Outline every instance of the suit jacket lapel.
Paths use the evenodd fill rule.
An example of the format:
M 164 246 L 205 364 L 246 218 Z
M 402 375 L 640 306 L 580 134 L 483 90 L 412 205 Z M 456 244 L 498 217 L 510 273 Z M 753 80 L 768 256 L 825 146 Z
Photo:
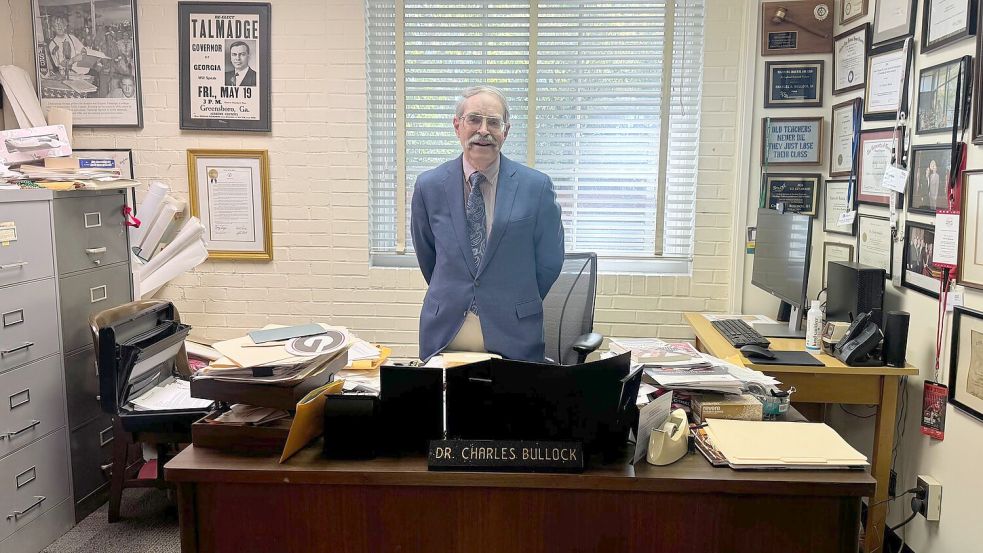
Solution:
M 445 173 L 444 188 L 444 196 L 448 202 L 448 209 L 451 215 L 454 231 L 466 264 L 472 276 L 476 275 L 470 244 L 468 237 L 464 209 L 464 182 L 463 161 L 460 155 L 456 162 L 451 164 L 451 168 Z
M 491 232 L 484 256 L 478 269 L 479 276 L 492 258 L 507 228 L 515 198 L 518 184 L 515 178 L 517 168 L 511 160 L 502 155 L 500 161 L 499 176 L 496 191 L 495 210 Z

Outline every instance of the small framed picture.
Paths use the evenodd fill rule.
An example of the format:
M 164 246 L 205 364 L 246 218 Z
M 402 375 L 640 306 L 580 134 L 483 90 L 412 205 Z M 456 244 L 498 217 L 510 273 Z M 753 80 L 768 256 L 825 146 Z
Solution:
M 857 263 L 885 270 L 885 278 L 892 279 L 893 255 L 893 236 L 890 221 L 887 217 L 881 217 L 859 214 L 858 220 Z
M 978 0 L 925 0 L 924 4 L 921 49 L 921 53 L 925 53 L 955 42 L 975 34 Z
M 814 216 L 816 215 L 817 198 L 822 176 L 818 174 L 784 174 L 764 173 L 762 177 L 762 184 L 765 188 L 765 207 L 772 209 L 779 209 L 779 203 L 783 204 L 784 211 Z
M 971 81 L 972 64 L 969 55 L 961 58 L 923 69 L 919 72 L 916 129 L 916 134 L 951 133 L 954 123 L 957 95 L 962 108 L 958 116 L 959 129 L 966 129 L 971 102 Z
M 898 144 L 903 144 L 903 128 L 899 128 L 896 133 L 894 129 L 863 130 L 860 134 L 858 153 L 857 199 L 861 203 L 884 206 L 888 206 L 890 202 L 890 196 L 893 192 L 882 185 L 885 169 L 895 161 L 895 154 Z
M 910 165 L 909 185 L 907 198 L 909 212 L 935 215 L 938 210 L 949 208 L 949 191 L 948 186 L 951 169 L 952 153 L 950 144 L 938 144 L 936 145 L 920 145 L 912 147 L 912 157 Z M 958 190 L 953 190 L 953 206 L 958 195 Z
M 902 279 L 902 286 L 919 292 L 937 299 L 942 270 L 933 265 L 933 255 L 935 235 L 935 229 L 932 225 L 908 221 L 906 227 L 903 250 Z
M 952 325 L 952 340 L 949 369 L 949 402 L 965 413 L 970 415 L 979 421 L 983 421 L 983 313 L 960 306 L 955 306 Z
M 855 135 L 858 131 L 862 110 L 861 106 L 862 100 L 857 98 L 833 106 L 830 128 L 830 156 L 829 177 L 849 176 L 854 168 L 854 161 Z
M 841 216 L 855 209 L 853 199 L 849 197 L 849 180 L 827 180 L 824 185 L 824 220 L 823 227 L 825 232 L 854 236 L 856 227 L 856 217 L 850 224 L 844 225 L 838 224 Z
M 827 281 L 827 269 L 829 262 L 837 261 L 852 262 L 854 253 L 854 246 L 851 244 L 846 244 L 835 242 L 824 242 L 823 247 L 823 285 L 825 288 Z
M 765 100 L 764 107 L 768 108 L 777 107 L 821 107 L 823 102 L 823 82 L 824 60 L 804 60 L 802 61 L 772 61 L 766 62 L 765 73 Z
M 902 41 L 870 51 L 867 60 L 867 74 L 865 78 L 864 120 L 895 120 L 900 106 L 907 104 L 907 90 L 908 70 L 911 59 L 911 52 L 905 53 Z
M 199 218 L 206 230 L 203 237 L 211 259 L 273 260 L 269 161 L 268 152 L 264 150 L 197 150 L 188 150 L 189 194 L 191 214 Z
M 957 280 L 959 284 L 973 288 L 983 290 L 983 226 L 981 222 L 983 218 L 983 170 L 965 171 L 962 175 L 962 182 L 960 220 L 960 231 Z
M 868 0 L 841 0 L 838 21 L 839 26 L 843 26 L 862 18 L 868 14 Z
M 779 118 L 766 117 L 762 119 L 762 148 L 761 157 L 763 165 L 818 165 L 822 163 L 823 145 L 823 117 Z
M 875 0 L 874 18 L 872 28 L 872 45 L 876 47 L 904 39 L 914 35 L 918 0 Z
M 832 85 L 834 94 L 841 94 L 848 91 L 864 88 L 866 69 L 866 57 L 869 41 L 870 24 L 865 24 L 840 34 L 834 39 L 833 60 L 833 72 Z

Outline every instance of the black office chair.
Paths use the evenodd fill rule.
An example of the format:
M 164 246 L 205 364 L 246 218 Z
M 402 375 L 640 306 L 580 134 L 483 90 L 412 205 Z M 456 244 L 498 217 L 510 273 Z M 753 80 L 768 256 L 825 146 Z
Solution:
M 566 253 L 560 275 L 543 302 L 546 356 L 549 360 L 562 365 L 567 365 L 585 362 L 587 355 L 599 348 L 603 339 L 602 335 L 593 332 L 593 324 L 597 274 L 597 257 L 595 253 Z

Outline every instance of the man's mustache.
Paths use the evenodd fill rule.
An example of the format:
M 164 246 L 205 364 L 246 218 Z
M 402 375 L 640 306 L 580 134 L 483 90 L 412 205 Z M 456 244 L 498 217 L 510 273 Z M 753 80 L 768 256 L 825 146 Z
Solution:
M 482 135 L 479 133 L 477 133 L 468 140 L 468 145 L 474 144 L 478 142 L 486 142 L 491 144 L 497 147 L 500 145 L 498 141 L 494 136 L 490 135 Z

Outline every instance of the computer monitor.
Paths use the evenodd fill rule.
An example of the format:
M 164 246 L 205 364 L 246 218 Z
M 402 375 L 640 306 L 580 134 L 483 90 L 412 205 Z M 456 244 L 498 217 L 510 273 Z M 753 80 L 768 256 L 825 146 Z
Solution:
M 776 210 L 763 208 L 758 210 L 754 257 L 752 273 L 752 284 L 791 305 L 792 309 L 787 330 L 783 325 L 755 325 L 756 330 L 766 336 L 803 336 L 801 321 L 802 309 L 806 304 L 811 245 L 812 217 L 795 213 L 781 213 Z

